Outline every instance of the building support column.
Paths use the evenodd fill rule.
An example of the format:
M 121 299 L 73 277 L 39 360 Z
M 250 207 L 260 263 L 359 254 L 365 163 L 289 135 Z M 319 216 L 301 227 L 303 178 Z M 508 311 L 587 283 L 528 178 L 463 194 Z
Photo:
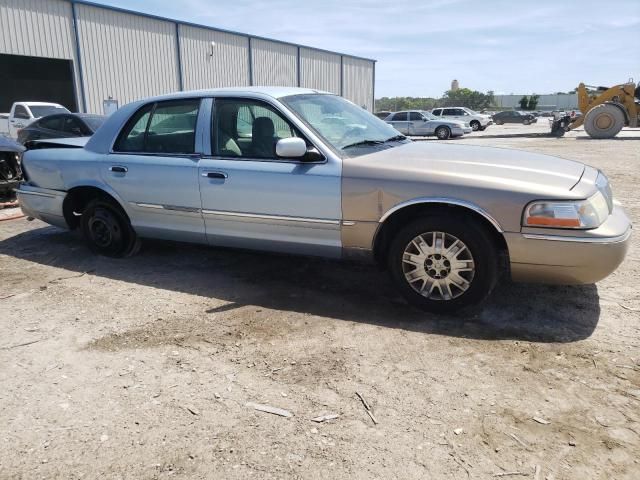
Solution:
M 87 113 L 87 104 L 82 63 L 80 43 L 77 16 L 76 2 L 72 0 L 71 6 L 72 8 L 72 17 L 75 43 L 76 57 L 78 72 L 82 109 L 82 113 Z M 75 81 L 75 73 L 74 75 L 74 83 Z

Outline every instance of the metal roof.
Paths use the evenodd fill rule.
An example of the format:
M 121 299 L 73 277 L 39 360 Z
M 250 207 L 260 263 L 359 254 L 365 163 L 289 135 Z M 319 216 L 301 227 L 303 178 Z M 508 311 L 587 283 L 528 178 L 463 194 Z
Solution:
M 312 50 L 339 55 L 346 57 L 369 61 L 376 63 L 375 59 L 368 58 L 339 52 L 332 51 L 301 44 L 265 37 L 210 26 L 196 23 L 183 21 L 151 14 L 145 13 L 85 0 L 66 0 L 74 4 L 83 5 L 95 7 L 117 12 L 135 15 L 158 20 L 169 22 L 180 25 L 184 25 L 199 28 L 220 32 L 228 33 L 243 36 L 252 39 L 256 39 L 279 43 Z

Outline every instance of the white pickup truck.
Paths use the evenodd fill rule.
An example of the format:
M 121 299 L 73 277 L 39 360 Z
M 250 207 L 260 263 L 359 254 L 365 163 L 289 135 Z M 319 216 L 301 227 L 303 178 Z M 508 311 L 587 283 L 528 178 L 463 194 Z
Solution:
M 55 103 L 37 102 L 15 102 L 12 106 L 10 113 L 0 114 L 0 135 L 7 136 L 16 139 L 18 135 L 19 130 L 26 127 L 34 121 L 45 116 L 58 113 L 70 113 L 67 109 L 61 105 Z

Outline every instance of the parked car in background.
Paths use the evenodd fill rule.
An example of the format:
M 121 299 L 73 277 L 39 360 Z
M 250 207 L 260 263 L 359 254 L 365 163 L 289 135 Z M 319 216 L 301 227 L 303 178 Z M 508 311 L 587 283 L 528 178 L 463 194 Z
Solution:
M 29 141 L 34 140 L 57 138 L 78 137 L 87 137 L 93 135 L 98 128 L 102 125 L 107 117 L 98 115 L 66 113 L 46 116 L 34 122 L 27 127 L 20 130 L 18 134 L 18 141 L 23 144 Z
M 61 105 L 55 103 L 37 102 L 15 102 L 12 106 L 10 113 L 0 115 L 0 135 L 8 136 L 15 139 L 18 139 L 18 132 L 29 125 L 36 120 L 45 116 L 58 113 L 70 113 L 67 109 Z
M 401 133 L 406 135 L 421 136 L 435 136 L 439 139 L 443 140 L 461 136 L 472 131 L 471 127 L 463 122 L 445 119 L 436 117 L 428 112 L 416 110 L 411 110 L 393 113 L 384 120 Z
M 437 108 L 432 110 L 431 113 L 436 116 L 454 120 L 462 121 L 469 124 L 473 131 L 484 130 L 493 123 L 490 115 L 481 114 L 465 107 L 445 107 L 443 108 Z
M 493 115 L 493 122 L 497 125 L 501 125 L 507 123 L 515 123 L 527 125 L 537 122 L 537 118 L 530 113 L 522 112 L 514 110 L 509 110 L 505 111 L 499 112 Z
M 336 258 L 374 260 L 387 267 L 396 286 L 409 301 L 429 311 L 444 312 L 475 304 L 487 296 L 504 273 L 516 280 L 570 284 L 593 283 L 611 274 L 622 261 L 630 244 L 631 225 L 622 207 L 614 199 L 606 176 L 595 168 L 560 158 L 509 149 L 412 141 L 362 108 L 338 96 L 309 89 L 281 87 L 242 87 L 178 93 L 135 102 L 116 111 L 82 148 L 31 149 L 23 154 L 22 166 L 26 181 L 19 186 L 18 198 L 24 214 L 64 228 L 80 229 L 89 247 L 98 254 L 123 257 L 134 253 L 143 237 Z M 79 146 L 80 138 L 43 141 L 61 146 Z
M 377 117 L 383 120 L 389 116 L 389 115 L 394 112 L 386 111 L 380 111 L 373 114 Z

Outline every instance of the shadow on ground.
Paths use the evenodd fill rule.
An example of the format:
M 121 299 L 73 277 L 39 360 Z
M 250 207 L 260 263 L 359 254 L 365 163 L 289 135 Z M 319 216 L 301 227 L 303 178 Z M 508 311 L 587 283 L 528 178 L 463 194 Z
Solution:
M 595 285 L 566 287 L 501 283 L 478 312 L 445 317 L 427 314 L 413 309 L 397 296 L 386 274 L 373 266 L 299 257 L 210 248 L 204 246 L 147 241 L 140 254 L 129 259 L 112 259 L 94 256 L 76 235 L 50 226 L 19 234 L 0 242 L 0 254 L 75 272 L 88 272 L 101 277 L 195 295 L 227 302 L 222 306 L 213 306 L 203 313 L 227 312 L 249 305 L 284 311 L 293 311 L 331 318 L 420 332 L 476 339 L 513 339 L 544 342 L 573 342 L 589 337 L 597 325 L 600 313 L 598 292 Z

